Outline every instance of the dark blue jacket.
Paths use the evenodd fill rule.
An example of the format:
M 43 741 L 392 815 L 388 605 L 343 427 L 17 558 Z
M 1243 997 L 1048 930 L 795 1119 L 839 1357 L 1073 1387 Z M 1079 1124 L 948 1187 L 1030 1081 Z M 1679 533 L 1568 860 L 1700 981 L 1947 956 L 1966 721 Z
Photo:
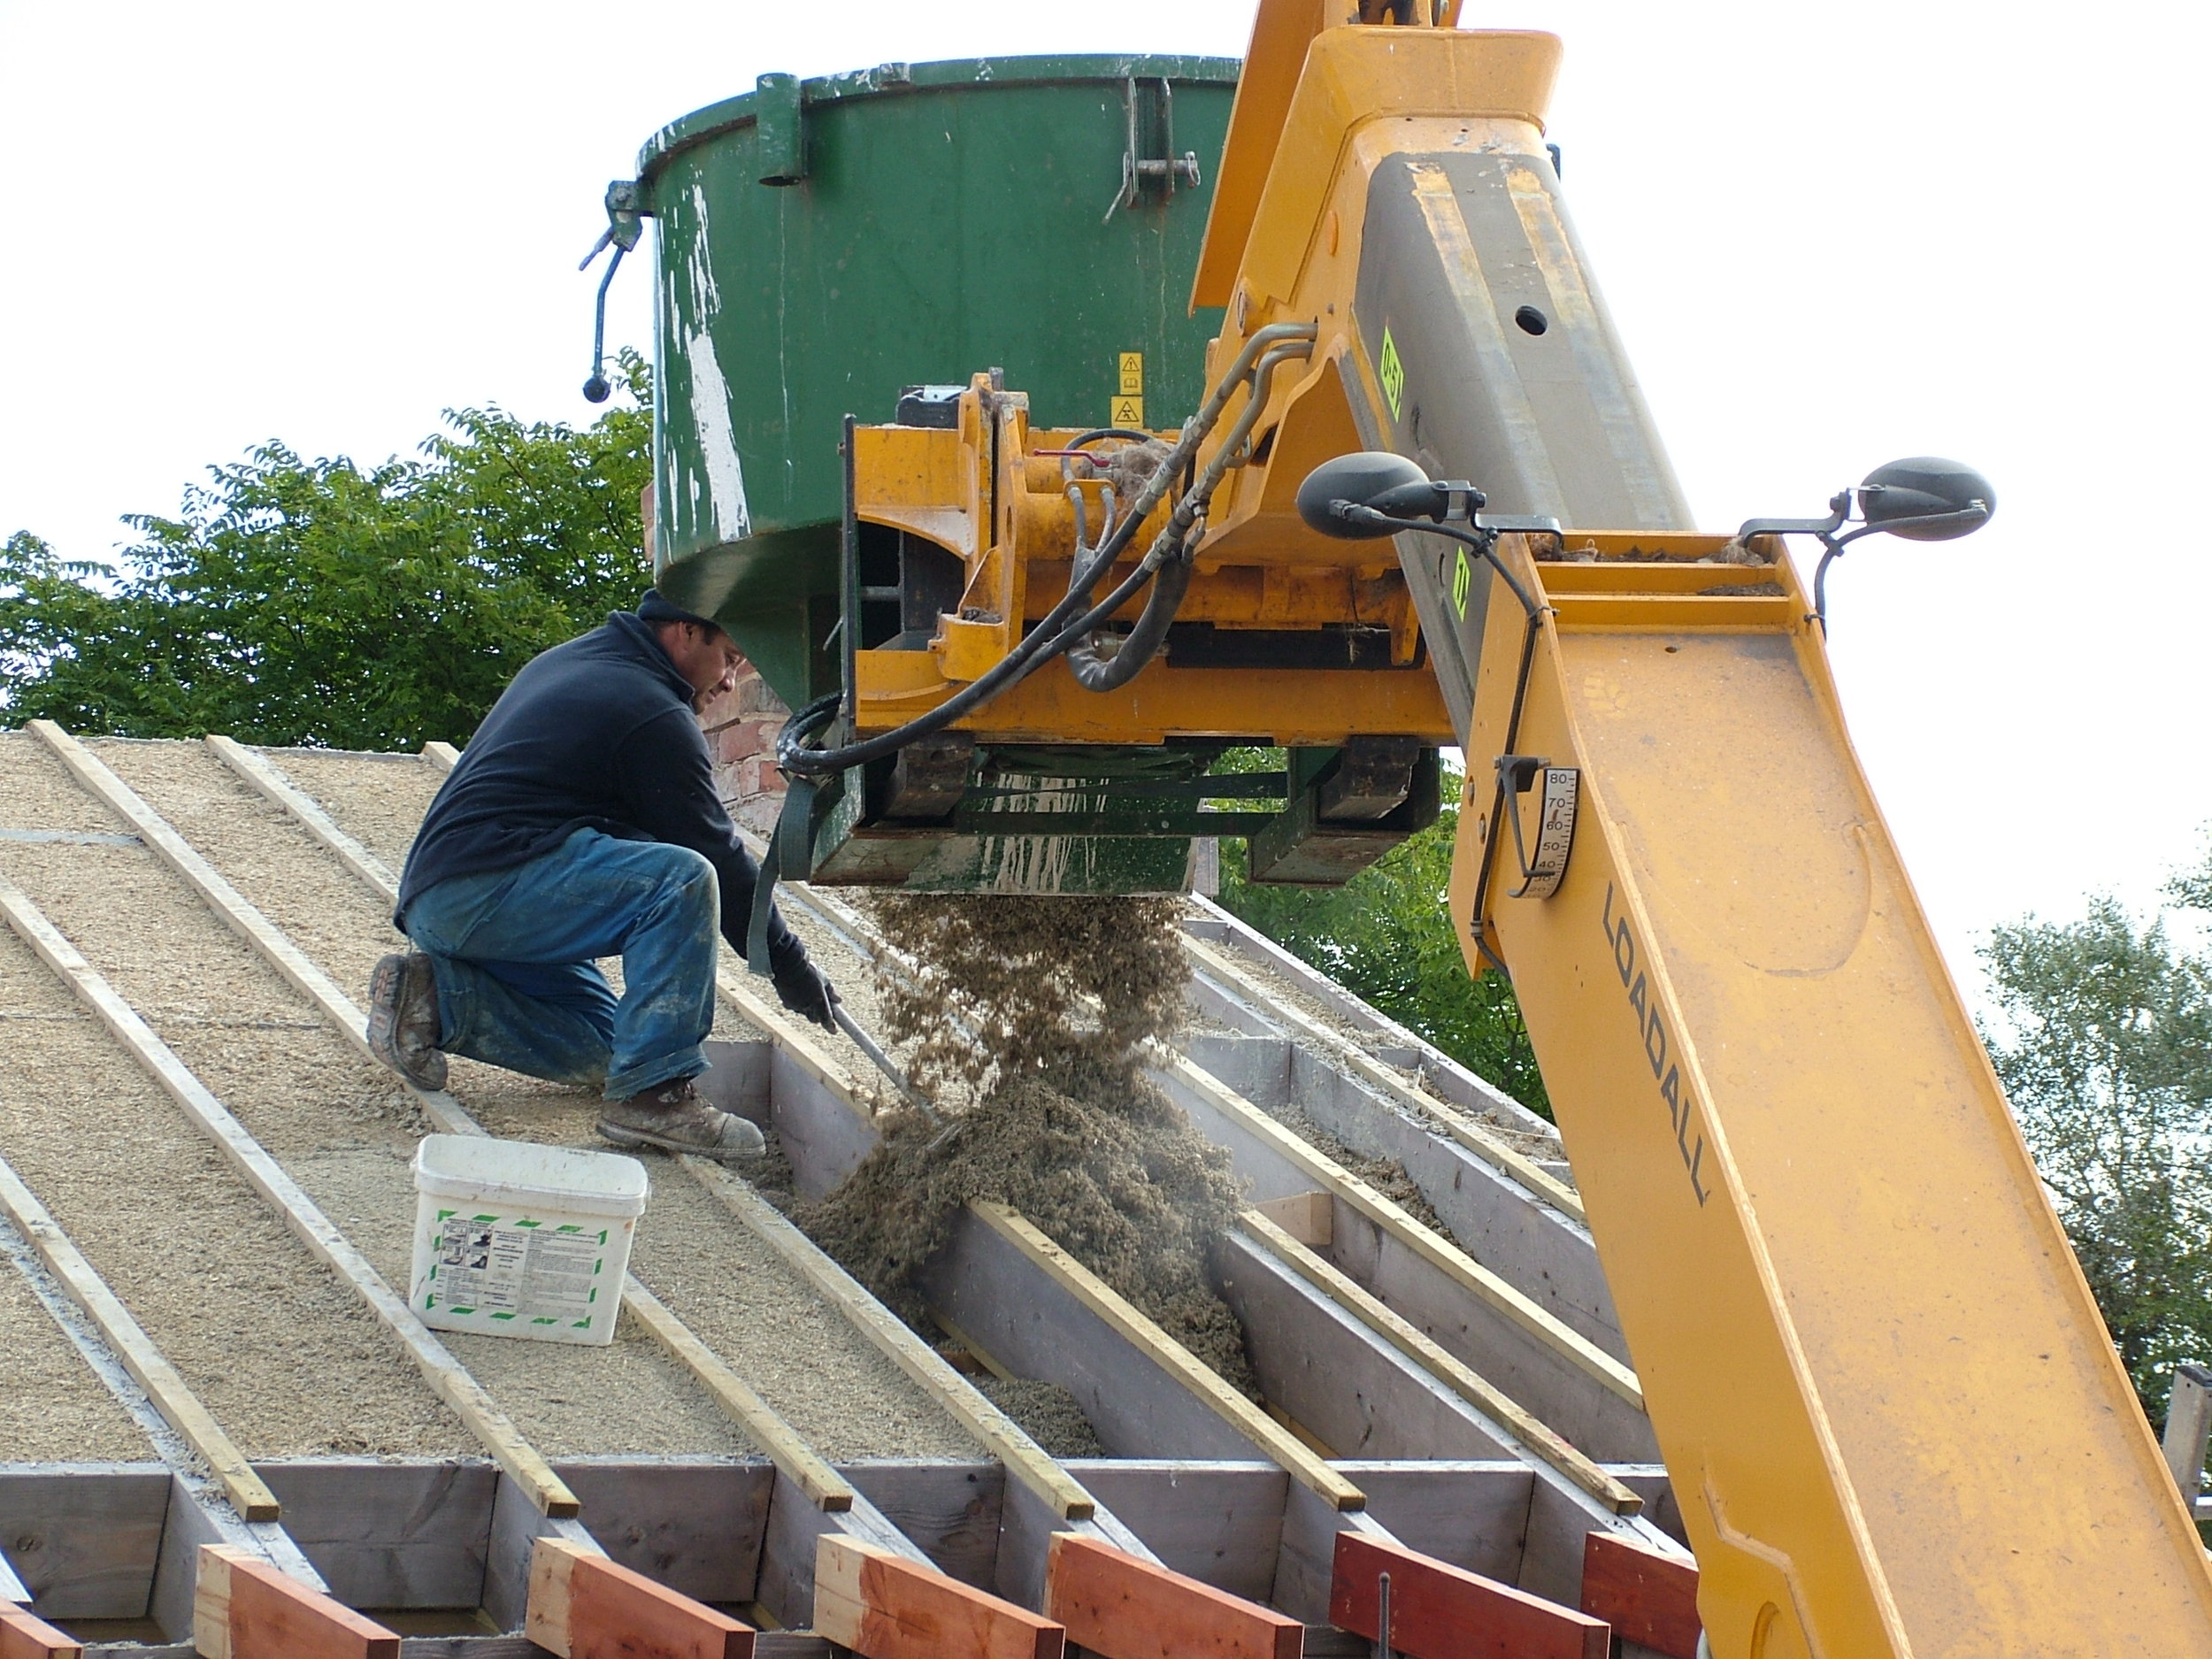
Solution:
M 690 848 L 715 864 L 719 879 L 722 934 L 743 953 L 757 872 L 718 795 L 704 739 L 692 710 L 693 692 L 648 625 L 631 612 L 617 611 L 604 626 L 540 654 L 524 667 L 496 702 L 434 799 L 406 861 L 395 920 L 399 922 L 415 896 L 449 878 L 511 869 L 556 849 L 575 830 L 587 826 L 622 839 L 666 842 Z M 770 929 L 771 956 L 779 973 L 805 958 L 803 949 L 778 915 Z

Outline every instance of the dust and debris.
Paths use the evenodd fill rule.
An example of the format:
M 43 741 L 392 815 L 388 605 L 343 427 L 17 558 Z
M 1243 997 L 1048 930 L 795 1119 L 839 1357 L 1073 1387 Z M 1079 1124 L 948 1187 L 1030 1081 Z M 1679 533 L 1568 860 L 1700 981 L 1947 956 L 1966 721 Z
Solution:
M 910 976 L 887 976 L 881 1018 L 893 1040 L 912 1045 L 909 1066 L 945 1102 L 965 1096 L 949 1129 L 910 1111 L 888 1116 L 881 1141 L 841 1187 L 795 1217 L 867 1286 L 920 1327 L 925 1317 L 914 1276 L 947 1239 L 954 1217 L 971 1201 L 1009 1202 L 1234 1386 L 1254 1391 L 1239 1322 L 1210 1288 L 1206 1264 L 1215 1239 L 1234 1223 L 1243 1198 L 1225 1152 L 1202 1139 L 1179 1108 L 1141 1074 L 1141 1044 L 1172 1034 L 1183 1018 L 1187 966 L 1177 934 L 1180 909 L 1173 901 L 1057 897 L 941 897 L 898 895 L 877 902 L 876 918 L 890 947 L 921 964 Z

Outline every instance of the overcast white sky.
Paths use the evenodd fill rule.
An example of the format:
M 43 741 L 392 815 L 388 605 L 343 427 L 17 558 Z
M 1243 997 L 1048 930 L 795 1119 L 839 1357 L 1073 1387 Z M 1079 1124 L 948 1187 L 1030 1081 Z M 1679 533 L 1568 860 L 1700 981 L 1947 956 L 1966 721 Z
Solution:
M 2001 498 L 1993 526 L 1952 546 L 1863 542 L 1832 577 L 1833 652 L 1856 739 L 1955 971 L 1970 981 L 1980 933 L 2025 911 L 2071 916 L 2093 887 L 2145 904 L 2212 817 L 2206 748 L 2208 575 L 2200 504 L 2212 353 L 2200 259 L 2206 238 L 2204 74 L 2212 11 L 2200 4 L 1724 4 L 1718 0 L 1468 0 L 1469 25 L 1554 28 L 1569 48 L 1552 123 L 1577 220 L 1696 511 L 1711 529 L 1757 514 L 1818 513 L 1832 491 L 1889 457 L 1933 451 L 1983 468 Z M 0 3 L 0 157 L 12 212 L 0 270 L 9 373 L 0 400 L 0 534 L 28 527 L 70 556 L 104 557 L 125 537 L 119 514 L 174 511 L 184 484 L 265 439 L 368 462 L 414 447 L 448 406 L 498 402 L 526 417 L 582 420 L 592 284 L 574 265 L 602 226 L 600 195 L 657 126 L 780 69 L 810 74 L 888 61 L 1055 50 L 1242 52 L 1249 0 L 1118 0 L 1110 5 L 849 0 L 834 5 L 392 0 L 378 5 Z M 649 283 L 640 269 L 618 281 L 611 338 L 649 347 Z

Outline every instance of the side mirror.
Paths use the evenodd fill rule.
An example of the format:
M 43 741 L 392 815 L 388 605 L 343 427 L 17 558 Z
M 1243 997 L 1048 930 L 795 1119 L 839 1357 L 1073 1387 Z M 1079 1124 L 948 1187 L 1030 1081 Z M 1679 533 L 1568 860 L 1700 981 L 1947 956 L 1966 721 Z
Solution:
M 1982 526 L 1993 514 L 1995 493 L 1983 475 L 1963 465 L 1939 457 L 1921 457 L 1893 462 L 1871 472 L 1858 488 L 1860 510 L 1866 526 L 1914 541 L 1941 541 L 1959 538 Z
M 1409 519 L 1425 517 L 1442 520 L 1450 500 L 1444 488 L 1432 483 L 1417 463 L 1391 452 L 1368 451 L 1340 456 L 1317 465 L 1302 482 L 1295 497 L 1298 512 L 1307 526 L 1325 536 L 1352 540 L 1379 539 L 1395 534 Z
M 1739 542 L 1758 534 L 1809 534 L 1817 538 L 1824 550 L 1814 574 L 1814 608 L 1809 617 L 1825 631 L 1824 583 L 1829 566 L 1852 541 L 1878 532 L 1925 542 L 1956 539 L 1978 528 L 1994 514 L 1994 491 L 1980 473 L 1961 464 L 1939 457 L 1922 457 L 1893 462 L 1875 470 L 1855 488 L 1847 488 L 1832 497 L 1829 517 L 1823 519 L 1754 519 L 1746 521 L 1736 533 Z M 1855 506 L 1860 520 L 1847 531 Z

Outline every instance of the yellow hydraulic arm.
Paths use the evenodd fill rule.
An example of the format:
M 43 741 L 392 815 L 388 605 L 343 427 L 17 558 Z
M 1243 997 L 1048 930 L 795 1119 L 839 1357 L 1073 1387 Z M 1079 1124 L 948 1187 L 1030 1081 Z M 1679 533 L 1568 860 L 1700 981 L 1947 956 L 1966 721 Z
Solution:
M 1483 488 L 1508 524 L 1494 569 L 1441 535 L 1406 531 L 1395 545 L 1469 778 L 1450 902 L 1471 965 L 1510 968 L 1700 1565 L 1708 1640 L 1720 1657 L 2212 1655 L 2212 1576 L 1850 749 L 1809 599 L 1773 541 L 1694 533 L 1566 219 L 1540 124 L 1558 50 L 1549 36 L 1430 27 L 1424 5 L 1371 7 L 1394 27 L 1361 24 L 1347 0 L 1267 0 L 1239 95 L 1194 299 L 1228 308 L 1216 367 L 1270 324 L 1312 324 L 1312 352 L 1272 392 L 1256 459 L 1225 484 L 1199 562 L 1347 560 L 1295 514 L 1297 488 L 1317 463 L 1350 450 L 1390 450 Z

